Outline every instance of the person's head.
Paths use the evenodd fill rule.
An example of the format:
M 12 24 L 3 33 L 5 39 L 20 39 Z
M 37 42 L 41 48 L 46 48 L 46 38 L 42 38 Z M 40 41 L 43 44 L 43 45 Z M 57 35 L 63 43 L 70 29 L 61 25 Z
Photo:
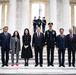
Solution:
M 8 26 L 6 26 L 3 28 L 3 32 L 8 32 Z
M 41 28 L 39 27 L 37 27 L 37 32 L 41 32 Z
M 45 20 L 45 17 L 43 17 L 43 20 Z
M 38 19 L 42 18 L 40 17 L 39 15 Z
M 14 37 L 16 37 L 20 39 L 20 36 L 18 31 L 14 31 L 13 36 Z
M 70 28 L 69 31 L 70 34 L 73 34 L 73 28 Z
M 52 21 L 51 23 L 48 23 L 49 29 L 52 29 L 53 25 Z
M 36 19 L 36 17 L 33 18 Z
M 64 33 L 64 29 L 62 28 L 59 29 L 60 34 L 63 34 Z
M 30 33 L 28 28 L 27 27 L 24 31 L 24 35 L 29 35 Z

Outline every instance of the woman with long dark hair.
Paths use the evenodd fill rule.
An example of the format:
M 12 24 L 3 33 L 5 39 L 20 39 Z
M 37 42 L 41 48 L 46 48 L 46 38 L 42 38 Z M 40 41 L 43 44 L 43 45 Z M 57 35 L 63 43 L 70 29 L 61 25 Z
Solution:
M 20 44 L 20 39 L 19 32 L 18 31 L 14 31 L 13 36 L 11 38 L 10 42 L 10 46 L 11 58 L 12 62 L 11 66 L 14 66 L 14 54 L 16 54 L 16 66 L 20 65 L 19 64 L 18 62 L 19 58 Z
M 25 62 L 25 66 L 29 66 L 28 65 L 29 58 L 32 58 L 33 57 L 32 53 L 31 44 L 30 46 L 31 40 L 31 36 L 29 32 L 29 29 L 27 27 L 24 31 L 24 35 L 22 37 L 23 46 L 22 47 L 22 52 L 21 57 L 24 58 Z

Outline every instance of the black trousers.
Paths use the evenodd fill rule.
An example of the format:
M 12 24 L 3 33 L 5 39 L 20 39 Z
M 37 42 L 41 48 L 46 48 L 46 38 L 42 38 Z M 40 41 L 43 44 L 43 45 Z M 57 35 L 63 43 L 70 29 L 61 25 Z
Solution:
M 36 25 L 33 25 L 34 32 L 36 32 Z
M 62 65 L 63 67 L 65 60 L 65 49 L 60 49 L 59 48 L 58 53 L 59 65 Z
M 2 63 L 3 65 L 8 64 L 9 56 L 9 49 L 1 49 L 1 55 Z M 6 53 L 6 57 L 5 55 Z
M 47 47 L 47 61 L 48 65 L 51 64 L 53 64 L 54 60 L 54 47 L 50 48 L 51 47 Z M 51 60 L 50 57 L 50 51 L 51 53 Z
M 71 58 L 72 60 L 72 65 L 75 65 L 75 50 L 68 49 L 68 62 L 70 66 L 71 64 Z M 71 55 L 72 52 L 72 57 Z
M 45 30 L 45 25 L 42 25 L 42 31 L 44 34 Z
M 39 53 L 40 65 L 44 64 L 43 63 L 43 48 L 37 47 L 35 47 L 35 64 L 38 65 L 38 55 Z

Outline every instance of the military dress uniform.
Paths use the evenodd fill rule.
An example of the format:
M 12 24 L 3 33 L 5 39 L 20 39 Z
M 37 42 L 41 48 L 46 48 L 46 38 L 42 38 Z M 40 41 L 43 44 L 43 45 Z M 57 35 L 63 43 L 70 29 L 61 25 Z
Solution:
M 46 20 L 42 20 L 42 32 L 44 33 L 45 32 Z
M 41 27 L 41 23 L 42 23 L 41 19 L 37 19 L 37 23 L 38 27 Z
M 36 31 L 37 20 L 34 19 L 33 22 L 33 27 L 35 33 Z
M 47 30 L 45 33 L 45 41 L 47 42 L 45 42 L 47 46 L 47 61 L 49 67 L 50 65 L 53 66 L 54 56 L 54 46 L 56 43 L 56 31 L 52 30 Z M 51 61 L 50 58 L 50 50 L 51 52 Z

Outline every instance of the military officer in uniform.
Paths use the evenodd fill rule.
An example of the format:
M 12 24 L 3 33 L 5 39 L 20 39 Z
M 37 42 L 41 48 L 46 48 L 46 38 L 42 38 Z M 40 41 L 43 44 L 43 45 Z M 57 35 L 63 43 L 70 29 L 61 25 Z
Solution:
M 33 24 L 33 28 L 35 33 L 36 32 L 36 28 L 37 22 L 36 17 L 34 17 Z
M 56 42 L 56 31 L 52 29 L 53 23 L 48 23 L 49 28 L 50 29 L 46 31 L 45 34 L 45 42 L 47 49 L 47 60 L 48 66 L 51 66 L 49 65 L 54 66 L 53 64 L 54 58 L 54 49 Z M 50 50 L 51 52 L 51 61 L 50 58 Z
M 42 24 L 42 31 L 44 34 L 45 30 L 46 22 L 45 17 L 43 17 Z
M 42 20 L 41 22 L 40 15 L 38 19 L 37 18 L 37 23 L 38 27 L 41 27 Z

